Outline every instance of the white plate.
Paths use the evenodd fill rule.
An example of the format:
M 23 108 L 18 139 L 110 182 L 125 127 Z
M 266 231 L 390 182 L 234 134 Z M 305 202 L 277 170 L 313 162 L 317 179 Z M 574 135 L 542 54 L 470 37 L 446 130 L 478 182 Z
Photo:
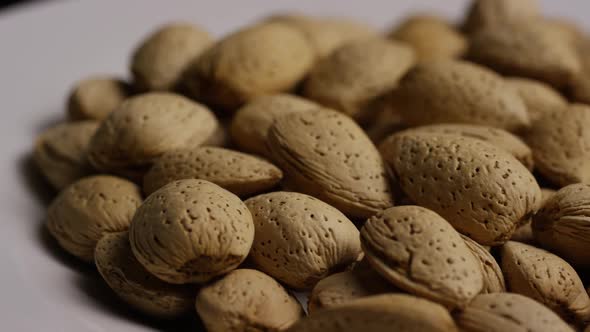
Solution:
M 43 228 L 44 209 L 50 196 L 28 158 L 36 133 L 63 118 L 64 98 L 73 82 L 90 74 L 105 73 L 125 75 L 128 55 L 139 39 L 158 25 L 171 20 L 186 20 L 198 23 L 219 36 L 274 11 L 296 10 L 308 13 L 353 16 L 384 28 L 401 16 L 417 10 L 435 10 L 451 17 L 459 17 L 466 2 L 461 0 L 361 1 L 295 1 L 263 0 L 237 1 L 222 0 L 166 1 L 142 1 L 103 0 L 97 1 L 43 2 L 0 12 L 0 153 L 3 162 L 0 166 L 0 264 L 0 331 L 61 331 L 140 331 L 165 330 L 164 325 L 144 321 L 121 304 L 101 282 L 93 270 L 58 250 Z M 587 0 L 545 0 L 546 12 L 576 18 L 583 23 L 590 6 Z

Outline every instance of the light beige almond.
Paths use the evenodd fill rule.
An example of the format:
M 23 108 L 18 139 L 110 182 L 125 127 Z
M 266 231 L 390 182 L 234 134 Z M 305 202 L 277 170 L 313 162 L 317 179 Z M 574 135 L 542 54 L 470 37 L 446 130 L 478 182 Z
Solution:
M 106 234 L 127 231 L 137 207 L 142 203 L 140 188 L 131 182 L 123 179 L 104 175 L 99 175 L 82 179 L 72 184 L 62 191 L 51 204 L 47 213 L 47 227 L 50 233 L 67 252 L 85 261 L 93 262 L 96 243 Z
M 118 78 L 103 76 L 97 76 L 88 78 L 76 83 L 72 90 L 68 99 L 67 110 L 69 119 L 74 121 L 85 120 L 103 120 L 123 102 L 131 93 L 131 87 L 125 82 Z
M 470 304 L 466 309 L 456 315 L 456 321 L 462 331 L 469 332 L 573 332 L 575 331 L 557 315 L 548 308 L 533 299 L 518 294 L 508 293 L 479 294 Z
M 531 171 L 534 166 L 532 151 L 519 137 L 502 129 L 480 125 L 458 124 L 438 124 L 436 125 L 423 126 L 410 129 L 406 132 L 417 133 L 448 134 L 474 138 L 484 141 L 504 150 L 512 155 L 522 163 L 526 167 Z
M 340 111 L 362 122 L 366 122 L 368 118 L 375 113 L 374 103 L 397 86 L 399 79 L 414 65 L 415 59 L 414 51 L 404 43 L 378 38 L 370 38 L 349 42 L 336 49 L 328 56 L 316 64 L 310 73 L 303 87 L 303 95 L 323 105 Z
M 205 287 L 199 292 L 196 302 L 196 309 L 208 332 L 240 331 L 280 331 L 285 330 L 304 315 L 303 309 L 297 300 L 292 296 L 275 280 L 262 272 L 250 269 L 237 269 L 212 284 Z
M 460 232 L 485 245 L 498 245 L 507 241 L 518 226 L 525 223 L 539 207 L 541 200 L 540 188 L 530 171 L 510 154 L 490 144 L 474 138 L 448 135 L 424 134 L 410 134 L 393 135 L 381 144 L 380 149 L 393 174 L 406 196 L 416 204 L 431 209 L 439 214 L 448 221 Z
M 207 180 L 239 196 L 248 196 L 270 190 L 282 180 L 282 171 L 266 160 L 247 154 L 227 149 L 212 147 L 199 147 L 194 149 L 172 151 L 160 157 L 144 177 L 144 192 L 148 195 L 167 184 L 176 180 L 193 178 Z
M 440 123 L 457 123 L 478 124 L 501 128 L 510 131 L 517 131 L 529 126 L 530 122 L 523 100 L 500 76 L 486 68 L 463 61 L 453 60 L 435 60 L 419 64 L 413 69 L 401 80 L 399 88 L 394 91 L 392 101 L 395 109 L 399 111 L 404 121 L 413 126 Z
M 443 18 L 431 15 L 420 14 L 411 16 L 389 33 L 389 38 L 403 42 L 412 46 L 416 54 L 418 61 L 427 61 L 435 59 L 460 58 L 467 50 L 468 45 L 467 39 L 448 22 Z
M 282 92 L 291 90 L 307 73 L 315 60 L 315 54 L 313 49 L 302 33 L 287 24 L 279 23 L 263 23 L 240 30 L 224 38 L 203 53 L 191 67 L 185 76 L 184 85 L 191 96 L 216 108 L 232 111 L 256 97 L 261 95 Z
M 287 183 L 293 189 L 316 197 L 335 207 L 351 218 L 366 218 L 381 210 L 394 205 L 385 165 L 376 148 L 360 127 L 349 117 L 338 112 L 329 110 L 319 110 L 288 114 L 277 119 L 269 130 L 269 146 L 273 159 L 284 172 Z
M 570 264 L 561 258 L 544 250 L 526 244 L 510 241 L 503 246 L 501 253 L 502 268 L 509 291 L 530 297 L 546 305 L 566 320 L 587 323 L 590 318 L 590 299 L 579 276 Z
M 265 156 L 270 156 L 267 146 L 267 134 L 269 129 L 276 118 L 283 115 L 291 113 L 312 110 L 320 108 L 319 104 L 298 96 L 286 94 L 276 94 L 257 97 L 239 109 L 234 116 L 231 122 L 230 133 L 233 141 L 241 150 Z
M 532 123 L 534 122 L 546 114 L 554 111 L 565 110 L 568 104 L 567 100 L 557 91 L 550 86 L 542 82 L 524 78 L 509 78 L 505 81 L 516 90 L 524 102 L 527 108 L 527 111 Z
M 290 328 L 287 332 L 333 332 L 348 331 L 381 332 L 397 331 L 412 332 L 428 331 L 433 332 L 459 332 L 448 311 L 442 306 L 424 299 L 404 294 L 383 294 L 359 299 L 340 305 L 318 311 L 299 321 Z
M 160 280 L 144 269 L 134 256 L 129 243 L 129 236 L 128 231 L 104 235 L 97 244 L 95 252 L 95 261 L 97 269 L 105 281 L 116 294 L 136 310 L 158 318 L 173 318 L 184 315 L 192 310 L 195 297 L 197 293 L 196 287 L 181 285 L 171 285 Z
M 464 28 L 467 32 L 475 32 L 482 29 L 500 27 L 507 23 L 517 21 L 536 19 L 541 15 L 541 9 L 538 0 L 474 0 L 467 12 Z
M 89 144 L 89 158 L 94 167 L 100 170 L 124 174 L 143 174 L 151 165 L 154 160 L 166 152 L 178 149 L 196 147 L 207 141 L 218 128 L 218 122 L 213 114 L 205 107 L 182 96 L 170 93 L 154 92 L 136 96 L 128 99 L 102 123 Z
M 495 258 L 491 254 L 489 249 L 479 244 L 467 236 L 461 235 L 467 246 L 479 261 L 484 281 L 484 286 L 481 293 L 498 293 L 506 291 L 505 280 L 502 271 Z
M 81 121 L 74 123 L 64 123 L 48 129 L 39 135 L 36 140 L 33 153 L 33 160 L 41 172 L 53 187 L 60 190 L 79 179 L 94 172 L 87 159 L 88 144 L 100 124 L 94 121 Z
M 526 136 L 525 140 L 532 149 L 537 169 L 547 180 L 560 187 L 575 183 L 590 181 L 590 169 L 584 166 L 590 163 L 590 131 L 586 129 L 590 128 L 590 106 L 578 104 L 570 107 L 564 112 L 552 112 L 540 118 Z
M 535 239 L 539 242 L 541 246 L 555 253 L 575 266 L 585 268 L 590 267 L 590 184 L 572 184 L 561 189 L 557 192 L 546 202 L 541 210 L 534 216 L 532 226 Z
M 144 39 L 133 53 L 130 63 L 130 68 L 135 83 L 140 90 L 146 91 L 157 90 L 162 91 L 175 89 L 183 73 L 195 59 L 213 43 L 211 35 L 200 27 L 187 23 L 171 23 L 160 27 Z
M 173 182 L 151 194 L 135 213 L 130 229 L 130 242 L 134 253 L 139 262 L 152 274 L 164 281 L 177 284 L 188 283 L 203 283 L 236 268 L 247 256 L 254 238 L 254 227 L 251 215 L 244 203 L 235 195 L 208 181 L 193 179 L 186 179 Z
M 321 279 L 333 273 L 343 269 L 357 260 L 361 254 L 359 233 L 354 224 L 339 211 L 333 207 L 317 199 L 307 195 L 291 192 L 275 192 L 257 196 L 249 199 L 245 202 L 253 216 L 255 229 L 255 236 L 250 255 L 251 260 L 257 268 L 291 287 L 299 289 L 308 289 L 314 286 Z
M 480 263 L 461 237 L 446 220 L 434 212 L 418 206 L 400 206 L 388 209 L 367 220 L 360 232 L 362 247 L 366 258 L 376 271 L 399 288 L 408 292 L 442 304 L 450 308 L 464 307 L 478 294 L 483 290 L 484 278 Z

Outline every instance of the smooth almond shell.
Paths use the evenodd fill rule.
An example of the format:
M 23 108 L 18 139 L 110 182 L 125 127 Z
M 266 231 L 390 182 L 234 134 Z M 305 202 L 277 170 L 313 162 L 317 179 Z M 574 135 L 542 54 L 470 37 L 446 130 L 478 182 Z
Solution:
M 527 112 L 532 123 L 536 121 L 544 115 L 556 111 L 563 110 L 565 111 L 568 104 L 567 100 L 557 91 L 550 86 L 540 81 L 523 78 L 509 78 L 505 81 L 516 90 L 524 102 L 527 108 Z
M 277 119 L 269 131 L 269 146 L 273 159 L 284 172 L 287 183 L 295 190 L 314 196 L 335 207 L 352 218 L 366 218 L 381 210 L 394 205 L 385 166 L 376 148 L 360 127 L 350 118 L 338 112 L 329 110 L 317 110 L 319 111 L 299 112 L 286 115 Z
M 467 12 L 466 22 L 464 24 L 464 29 L 468 32 L 472 33 L 485 28 L 493 28 L 498 27 L 510 22 L 517 21 L 535 19 L 539 17 L 541 13 L 540 5 L 538 0 L 474 0 Z
M 442 304 L 450 308 L 465 307 L 483 288 L 484 280 L 479 260 L 474 256 L 461 237 L 446 220 L 430 210 L 416 206 L 400 206 L 388 209 L 368 220 L 361 230 L 361 244 L 367 260 L 376 271 L 399 288 L 408 292 Z
M 131 93 L 131 87 L 125 82 L 118 78 L 105 76 L 98 76 L 88 78 L 76 83 L 68 97 L 67 112 L 69 119 L 74 121 L 87 120 L 103 120 L 123 102 Z
M 481 293 L 498 293 L 507 291 L 504 278 L 502 271 L 495 258 L 490 253 L 489 249 L 479 244 L 467 236 L 461 235 L 465 243 L 472 253 L 479 261 L 484 281 L 484 286 Z

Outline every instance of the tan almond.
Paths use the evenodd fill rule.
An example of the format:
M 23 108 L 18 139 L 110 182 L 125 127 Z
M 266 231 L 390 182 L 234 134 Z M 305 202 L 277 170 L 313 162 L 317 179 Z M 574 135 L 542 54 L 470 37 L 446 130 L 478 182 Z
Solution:
M 477 139 L 450 135 L 422 134 L 396 134 L 385 140 L 380 147 L 381 152 L 405 195 L 416 204 L 432 209 L 448 221 L 460 232 L 485 245 L 498 245 L 507 241 L 518 226 L 525 223 L 539 207 L 541 200 L 540 188 L 530 171 L 510 154 L 490 144 Z
M 233 142 L 242 150 L 248 152 L 265 156 L 270 156 L 267 146 L 267 134 L 269 129 L 276 118 L 283 115 L 296 112 L 312 110 L 320 108 L 319 104 L 298 96 L 286 94 L 276 94 L 261 96 L 256 98 L 245 105 L 238 110 L 231 121 L 230 132 Z
M 130 68 L 135 84 L 140 90 L 147 91 L 157 90 L 162 91 L 175 89 L 183 73 L 194 60 L 213 43 L 211 35 L 200 27 L 187 23 L 171 23 L 160 27 L 144 39 L 133 53 L 130 63 Z
M 312 287 L 320 280 L 330 274 L 343 269 L 357 260 L 361 253 L 358 230 L 348 218 L 335 208 L 317 199 L 307 195 L 291 192 L 275 192 L 258 196 L 248 199 L 245 203 L 254 217 L 255 236 L 250 257 L 252 261 L 257 268 L 289 286 L 299 289 L 308 289 Z
M 247 154 L 227 149 L 212 147 L 199 147 L 193 149 L 172 151 L 160 157 L 144 177 L 144 192 L 148 195 L 167 184 L 176 180 L 193 178 L 207 180 L 239 196 L 248 196 L 270 190 L 282 180 L 282 171 L 266 160 Z
M 461 235 L 467 246 L 479 261 L 484 281 L 484 286 L 481 293 L 498 293 L 507 291 L 504 278 L 502 271 L 495 258 L 490 253 L 489 249 L 479 244 L 467 236 Z
M 273 159 L 284 172 L 287 183 L 295 190 L 314 196 L 335 207 L 352 218 L 366 218 L 381 210 L 394 205 L 389 182 L 384 163 L 376 148 L 364 132 L 351 118 L 338 112 L 329 110 L 319 110 L 288 114 L 277 119 L 269 131 L 269 146 Z
M 590 127 L 590 106 L 578 104 L 570 107 L 564 112 L 552 112 L 540 118 L 528 133 L 525 139 L 528 145 L 532 148 L 536 166 L 539 173 L 552 183 L 560 187 L 575 183 L 590 181 L 590 171 L 586 166 L 590 161 L 590 132 L 586 129 Z
M 350 331 L 383 332 L 393 331 L 416 332 L 426 331 L 437 332 L 459 332 L 448 311 L 440 305 L 421 298 L 403 294 L 383 294 L 359 299 L 340 305 L 315 312 L 293 325 L 287 332 L 331 332 Z
M 76 83 L 72 90 L 68 99 L 67 112 L 69 119 L 74 121 L 85 120 L 103 120 L 123 102 L 131 93 L 131 87 L 125 82 L 118 78 L 105 76 L 97 76 L 85 79 Z
M 94 167 L 100 170 L 124 174 L 141 174 L 147 170 L 155 159 L 165 153 L 176 149 L 196 147 L 207 141 L 213 133 L 217 130 L 218 122 L 213 114 L 205 107 L 182 96 L 170 93 L 154 92 L 136 96 L 128 99 L 102 123 L 89 144 L 89 158 Z
M 360 232 L 362 247 L 366 258 L 376 271 L 399 288 L 408 292 L 442 304 L 450 308 L 465 307 L 484 287 L 484 278 L 480 263 L 461 237 L 446 220 L 434 212 L 418 206 L 401 206 L 388 209 L 367 220 Z
M 160 280 L 144 269 L 134 256 L 129 243 L 129 232 L 119 232 L 121 233 L 105 234 L 97 244 L 95 252 L 95 261 L 97 269 L 105 281 L 116 294 L 136 310 L 158 318 L 173 318 L 184 315 L 192 310 L 195 296 L 197 292 L 196 287 L 181 285 L 171 285 Z
M 399 88 L 394 91 L 392 101 L 395 109 L 399 111 L 404 121 L 413 126 L 440 123 L 461 123 L 485 125 L 505 129 L 509 131 L 517 131 L 530 126 L 530 121 L 523 100 L 501 77 L 487 68 L 463 61 L 455 60 L 435 60 L 419 64 L 415 67 L 401 80 Z
M 233 111 L 245 103 L 261 95 L 289 91 L 305 76 L 315 60 L 315 55 L 312 47 L 301 32 L 286 24 L 280 23 L 265 23 L 242 29 L 224 38 L 203 53 L 187 72 L 183 84 L 191 96 L 208 104 L 215 108 Z
M 464 25 L 464 29 L 469 32 L 475 32 L 482 29 L 500 27 L 507 23 L 518 21 L 527 21 L 538 18 L 541 14 L 541 8 L 538 0 L 475 0 L 467 11 L 466 18 Z
M 518 294 L 508 293 L 495 293 L 491 294 L 483 294 L 479 295 L 471 302 L 467 308 L 455 316 L 457 323 L 463 332 L 504 332 L 508 331 L 515 332 L 572 332 L 576 331 L 572 328 L 557 315 L 548 308 L 533 299 Z
M 328 56 L 315 65 L 303 87 L 303 95 L 323 105 L 340 111 L 362 122 L 367 120 L 374 111 L 374 102 L 397 86 L 399 80 L 413 65 L 415 61 L 414 51 L 404 43 L 378 38 L 370 38 L 349 42 L 336 49 Z
M 590 299 L 578 274 L 565 260 L 544 250 L 525 244 L 511 241 L 503 245 L 501 253 L 502 269 L 504 273 L 509 291 L 521 294 L 532 298 L 546 305 L 568 321 L 574 321 L 587 323 L 590 317 Z
M 74 123 L 64 123 L 48 129 L 39 135 L 36 140 L 33 153 L 33 160 L 41 172 L 53 187 L 60 190 L 79 179 L 94 172 L 87 159 L 88 144 L 100 124 L 94 121 L 81 121 Z
M 527 108 L 527 112 L 532 123 L 536 121 L 544 115 L 554 111 L 565 110 L 568 104 L 567 100 L 557 91 L 550 86 L 542 82 L 524 78 L 509 78 L 505 81 L 516 90 L 524 102 Z
M 513 234 L 510 240 L 529 244 L 533 245 L 537 243 L 533 235 L 533 231 L 530 219 L 523 225 L 517 228 Z M 541 188 L 542 200 L 540 206 L 542 207 L 552 196 L 556 191 L 552 189 L 545 188 Z
M 546 202 L 541 210 L 534 216 L 532 226 L 535 239 L 539 242 L 541 246 L 555 253 L 575 266 L 585 268 L 590 267 L 590 185 L 586 184 L 573 184 L 563 188 L 558 191 Z
M 203 283 L 236 268 L 247 256 L 254 238 L 254 227 L 251 215 L 244 203 L 235 195 L 208 181 L 192 179 L 186 179 L 173 182 L 161 188 L 148 197 L 135 213 L 130 229 L 130 242 L 134 253 L 139 262 L 151 273 L 162 280 L 173 284 L 192 283 Z
M 571 84 L 572 96 L 573 100 L 581 103 L 590 104 L 590 74 L 586 72 L 579 75 L 573 80 Z
M 304 315 L 303 309 L 297 300 L 292 296 L 275 280 L 262 272 L 250 269 L 237 269 L 212 284 L 205 287 L 199 292 L 196 302 L 196 309 L 208 332 L 240 331 L 280 331 L 285 330 Z
M 52 235 L 67 252 L 85 261 L 93 262 L 96 243 L 106 234 L 127 231 L 133 216 L 142 199 L 139 187 L 131 182 L 123 179 L 104 175 L 99 175 L 82 179 L 72 184 L 62 191 L 51 204 L 47 213 L 47 228 Z

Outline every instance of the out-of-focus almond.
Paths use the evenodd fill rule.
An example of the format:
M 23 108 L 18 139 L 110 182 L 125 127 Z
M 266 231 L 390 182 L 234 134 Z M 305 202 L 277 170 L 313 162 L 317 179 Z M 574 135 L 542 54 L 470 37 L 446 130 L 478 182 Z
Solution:
M 102 76 L 98 76 L 85 79 L 77 83 L 72 90 L 68 99 L 67 111 L 69 119 L 74 121 L 83 120 L 103 120 L 123 102 L 131 93 L 131 87 L 125 82 L 118 78 Z
M 467 13 L 466 21 L 464 25 L 465 30 L 469 32 L 474 32 L 482 29 L 498 27 L 510 22 L 535 19 L 539 17 L 541 13 L 540 5 L 537 0 L 474 0 Z
M 516 90 L 526 105 L 528 114 L 531 121 L 533 123 L 541 117 L 546 114 L 554 111 L 565 110 L 568 104 L 567 100 L 558 92 L 550 86 L 542 82 L 523 78 L 509 78 L 505 81 Z

